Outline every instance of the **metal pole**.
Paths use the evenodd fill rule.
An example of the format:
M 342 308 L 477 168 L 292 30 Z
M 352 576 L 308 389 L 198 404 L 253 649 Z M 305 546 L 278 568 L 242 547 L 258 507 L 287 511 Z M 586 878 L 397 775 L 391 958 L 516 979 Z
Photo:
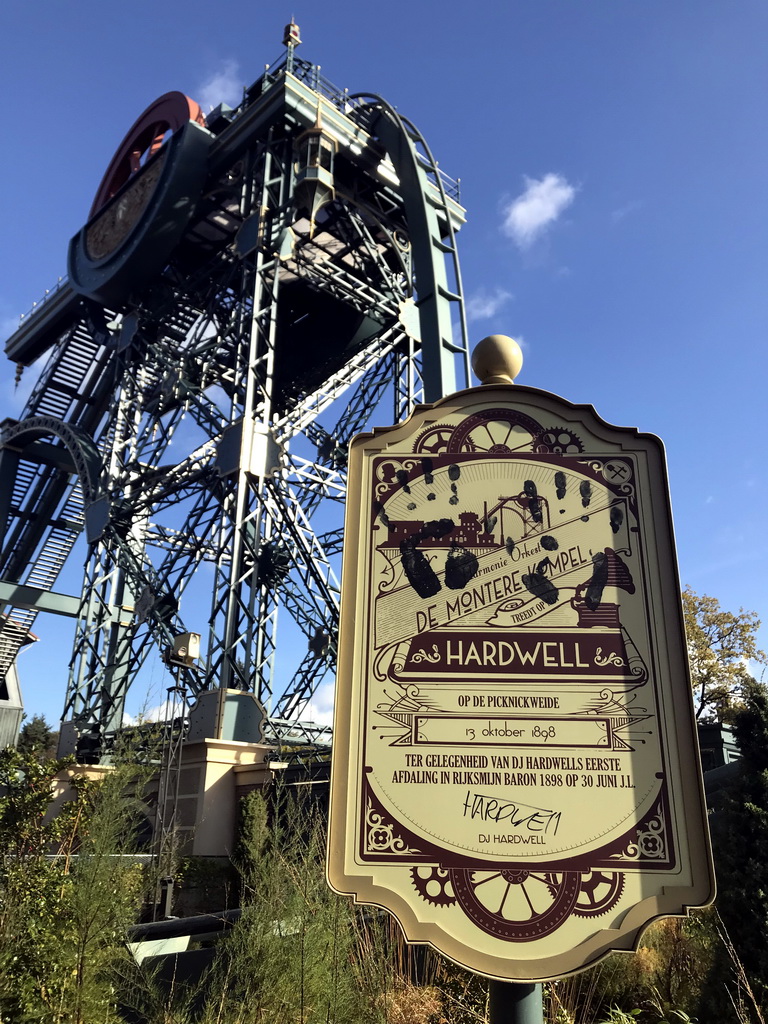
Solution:
M 489 984 L 489 1024 L 544 1024 L 542 988 L 540 984 L 491 980 Z M 483 384 L 502 383 L 513 383 L 522 366 L 522 354 L 515 340 L 498 335 L 482 340 L 475 349 L 472 362 L 474 370 Z
M 542 992 L 540 984 L 520 982 L 506 982 L 492 979 L 489 984 L 489 1024 L 544 1024 Z

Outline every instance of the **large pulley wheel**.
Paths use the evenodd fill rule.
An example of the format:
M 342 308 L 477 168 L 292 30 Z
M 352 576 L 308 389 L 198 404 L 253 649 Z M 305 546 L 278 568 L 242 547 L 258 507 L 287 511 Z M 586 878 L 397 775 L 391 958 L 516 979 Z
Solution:
M 449 442 L 448 451 L 453 453 L 470 452 L 486 452 L 490 454 L 507 454 L 530 446 L 532 438 L 541 432 L 541 425 L 531 417 L 512 409 L 497 409 L 495 410 L 484 410 L 468 417 L 456 427 Z
M 451 870 L 451 881 L 457 900 L 469 918 L 484 931 L 499 938 L 515 941 L 531 941 L 547 935 L 556 930 L 573 911 L 580 893 L 580 872 L 553 873 L 538 871 L 500 869 L 492 870 Z
M 159 150 L 168 133 L 174 133 L 190 120 L 205 126 L 205 118 L 200 105 L 179 91 L 171 91 L 161 96 L 146 108 L 129 130 L 116 151 L 104 175 L 94 198 L 89 217 L 93 217 L 142 165 Z
M 68 271 L 71 288 L 78 294 L 117 311 L 128 301 L 130 294 L 158 276 L 170 260 L 189 223 L 198 202 L 208 170 L 208 152 L 213 136 L 204 127 L 204 118 L 200 106 L 180 92 L 170 92 L 159 98 L 142 113 L 124 138 L 111 161 L 94 198 L 88 222 L 71 240 L 68 255 Z

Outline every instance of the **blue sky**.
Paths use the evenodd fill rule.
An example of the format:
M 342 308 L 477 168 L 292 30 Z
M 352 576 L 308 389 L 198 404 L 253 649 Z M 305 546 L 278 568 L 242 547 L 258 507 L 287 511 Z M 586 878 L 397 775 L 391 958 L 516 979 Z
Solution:
M 768 8 L 762 0 L 524 0 L 368 5 L 341 0 L 321 5 L 292 0 L 290 7 L 225 0 L 107 5 L 86 0 L 66 4 L 6 0 L 0 17 L 4 54 L 0 75 L 6 125 L 0 177 L 0 264 L 0 326 L 4 335 L 65 269 L 67 241 L 84 223 L 95 189 L 116 146 L 139 113 L 156 97 L 172 88 L 184 91 L 206 108 L 220 100 L 234 101 L 280 53 L 283 27 L 293 13 L 303 37 L 299 55 L 322 66 L 322 74 L 341 87 L 381 94 L 420 127 L 445 172 L 461 180 L 468 221 L 458 238 L 473 341 L 497 331 L 520 339 L 526 358 L 519 381 L 595 407 L 604 420 L 658 434 L 666 443 L 682 581 L 734 608 L 755 609 L 765 620 L 760 645 L 768 647 L 765 429 L 768 204 L 766 131 Z M 42 641 L 19 659 L 27 711 L 59 719 L 66 673 L 58 621 L 39 617 L 35 629 Z M 13 367 L 8 362 L 0 374 L 0 417 L 19 414 L 21 394 L 13 392 Z

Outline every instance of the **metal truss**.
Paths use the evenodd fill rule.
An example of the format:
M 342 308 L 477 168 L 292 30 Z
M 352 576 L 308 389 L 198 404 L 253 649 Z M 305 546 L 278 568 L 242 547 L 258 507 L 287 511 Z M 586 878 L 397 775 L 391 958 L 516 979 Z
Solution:
M 253 691 L 269 712 L 265 735 L 281 745 L 308 748 L 329 741 L 328 731 L 303 720 L 321 683 L 334 677 L 347 445 L 353 436 L 373 423 L 403 419 L 418 401 L 432 400 L 468 381 L 466 336 L 455 235 L 464 218 L 452 185 L 439 170 L 419 132 L 380 98 L 339 91 L 291 52 L 247 91 L 241 108 L 212 115 L 207 177 L 193 217 L 162 273 L 107 308 L 65 284 L 7 344 L 8 355 L 23 363 L 50 347 L 50 359 L 20 424 L 0 424 L 0 530 L 0 583 L 26 583 L 50 591 L 76 537 L 84 528 L 89 547 L 63 716 L 98 749 L 121 724 L 128 692 L 152 651 L 166 650 L 181 632 L 207 633 L 204 658 L 196 669 L 175 665 L 173 684 L 190 701 L 203 690 L 218 687 Z M 330 154 L 330 183 L 318 190 L 307 138 L 322 138 Z M 0 672 L 16 652 L 0 638 Z M 28 629 L 36 610 L 12 611 Z M 200 603 L 201 578 L 210 606 Z

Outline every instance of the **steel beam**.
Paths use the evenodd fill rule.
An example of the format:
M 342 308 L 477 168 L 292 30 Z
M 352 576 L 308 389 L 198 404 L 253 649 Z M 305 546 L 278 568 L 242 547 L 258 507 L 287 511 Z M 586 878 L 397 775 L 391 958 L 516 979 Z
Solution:
M 407 416 L 415 403 L 466 383 L 466 341 L 455 238 L 465 214 L 417 130 L 379 97 L 353 97 L 322 79 L 318 68 L 291 55 L 249 88 L 241 107 L 213 123 L 203 196 L 165 270 L 110 311 L 78 298 L 66 284 L 12 338 L 6 350 L 21 360 L 51 346 L 50 359 L 25 413 L 26 429 L 11 431 L 0 459 L 11 485 L 0 509 L 7 521 L 0 595 L 25 595 L 24 615 L 62 603 L 52 591 L 55 573 L 39 579 L 43 564 L 60 566 L 85 523 L 89 547 L 64 716 L 96 738 L 119 727 L 127 693 L 151 651 L 168 647 L 177 632 L 206 632 L 202 609 L 179 611 L 187 585 L 205 565 L 210 575 L 206 650 L 198 671 L 181 670 L 177 681 L 188 697 L 214 686 L 250 689 L 275 712 L 270 737 L 308 736 L 295 721 L 335 665 L 341 513 L 346 487 L 345 446 L 375 415 L 386 421 Z M 324 132 L 333 160 L 329 188 L 310 214 L 299 183 L 307 130 Z M 299 648 L 288 678 L 274 679 L 279 644 Z M 325 730 L 312 729 L 316 742 L 328 739 Z
M 24 585 L 0 580 L 0 606 L 7 605 L 17 608 L 48 612 L 69 617 L 76 617 L 79 609 L 79 598 L 73 596 L 45 590 Z

